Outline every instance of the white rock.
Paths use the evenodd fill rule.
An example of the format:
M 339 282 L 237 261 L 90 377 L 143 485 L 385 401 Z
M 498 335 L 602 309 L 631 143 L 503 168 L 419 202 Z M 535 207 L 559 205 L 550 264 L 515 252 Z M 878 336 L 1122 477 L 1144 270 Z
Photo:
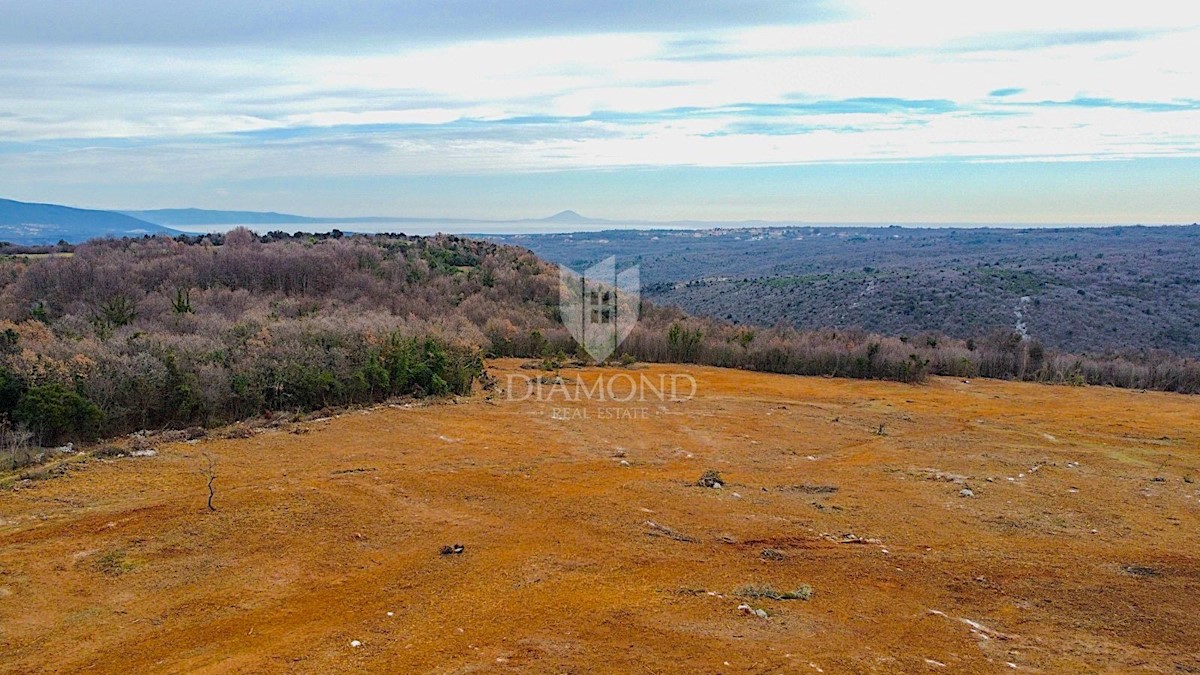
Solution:
M 363 644 L 359 641 L 357 640 L 353 640 L 349 643 L 351 647 L 356 648 L 360 647 Z

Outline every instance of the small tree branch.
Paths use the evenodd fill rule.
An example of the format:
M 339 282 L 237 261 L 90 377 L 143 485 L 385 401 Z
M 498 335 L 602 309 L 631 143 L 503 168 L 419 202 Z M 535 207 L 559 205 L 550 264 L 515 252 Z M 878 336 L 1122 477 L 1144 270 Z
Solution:
M 217 511 L 213 504 L 213 500 L 215 493 L 214 482 L 216 478 L 215 469 L 215 461 L 211 455 L 205 453 L 204 457 L 206 458 L 208 463 L 206 468 L 201 473 L 207 477 L 207 486 L 208 490 L 207 507 L 210 512 Z

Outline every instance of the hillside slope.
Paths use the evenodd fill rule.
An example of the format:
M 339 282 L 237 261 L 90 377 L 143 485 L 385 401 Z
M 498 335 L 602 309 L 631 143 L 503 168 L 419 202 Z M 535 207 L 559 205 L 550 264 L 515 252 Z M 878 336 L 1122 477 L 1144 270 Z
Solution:
M 259 237 L 241 229 L 228 235 L 95 241 L 76 247 L 71 257 L 0 257 L 0 467 L 24 465 L 39 454 L 3 440 L 5 430 L 32 434 L 34 443 L 50 447 L 153 428 L 212 426 L 277 411 L 372 403 L 399 395 L 443 395 L 470 392 L 486 355 L 543 358 L 550 364 L 587 358 L 564 325 L 557 270 L 525 249 L 457 237 L 272 235 Z M 1011 334 L 971 342 L 930 335 L 916 341 L 843 330 L 750 329 L 642 303 L 639 320 L 613 355 L 616 362 L 685 362 L 781 373 L 921 382 L 930 374 L 995 377 L 1200 393 L 1200 363 L 1157 356 L 1141 360 L 1089 359 L 1050 350 Z
M 799 328 L 858 328 L 883 334 L 917 336 L 929 331 L 962 339 L 987 335 L 995 331 L 1022 331 L 1051 348 L 1086 354 L 1159 349 L 1200 358 L 1200 226 L 1045 229 L 785 228 L 522 235 L 495 238 L 529 247 L 544 258 L 581 269 L 611 254 L 640 263 L 644 294 L 656 302 L 679 306 L 687 312 L 767 327 L 781 323 Z
M 80 243 L 97 237 L 138 237 L 148 234 L 177 235 L 178 231 L 119 213 L 98 210 L 82 209 L 50 204 L 29 203 L 0 199 L 0 241 L 29 245 L 58 243 L 61 239 L 71 243 Z
M 1200 588 L 1200 490 L 1193 481 L 1200 473 L 1200 399 L 1176 395 L 935 378 L 928 386 L 768 375 L 698 367 L 656 366 L 638 370 L 565 370 L 564 379 L 687 374 L 697 379 L 697 397 L 679 404 L 460 399 L 458 405 L 394 406 L 298 424 L 281 420 L 250 438 L 157 444 L 158 456 L 88 461 L 55 478 L 25 483 L 0 498 L 0 671 L 503 672 L 924 672 L 945 665 L 948 672 L 1117 671 L 1190 672 L 1200 667 L 1200 632 L 1193 603 Z M 808 584 L 810 601 L 744 597 L 750 584 L 790 591 Z M 709 468 L 723 474 L 725 489 L 696 487 L 696 480 Z M 216 512 L 207 511 L 205 468 L 214 461 Z M 491 365 L 494 376 L 538 375 L 503 360 Z M 769 613 L 765 620 L 738 610 L 742 603 Z M 439 555 L 440 547 L 462 543 L 460 555 Z
M 288 224 L 310 224 L 328 222 L 328 220 L 274 212 L 228 211 L 188 208 L 180 209 L 165 209 L 134 211 L 121 211 L 126 215 L 143 220 L 165 226 L 183 227 L 201 225 L 265 225 Z

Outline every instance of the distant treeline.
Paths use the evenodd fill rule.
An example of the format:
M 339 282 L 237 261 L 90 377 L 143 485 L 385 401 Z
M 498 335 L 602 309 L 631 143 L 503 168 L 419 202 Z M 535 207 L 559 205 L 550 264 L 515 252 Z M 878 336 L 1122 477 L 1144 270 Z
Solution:
M 94 241 L 74 247 L 73 257 L 0 258 L 0 425 L 24 425 L 44 444 L 114 435 L 141 429 L 220 424 L 276 410 L 309 410 L 381 400 L 391 396 L 465 394 L 482 375 L 485 356 L 539 357 L 576 354 L 577 347 L 558 318 L 558 271 L 525 249 L 449 236 L 270 234 L 262 237 L 237 229 L 230 234 Z M 788 328 L 753 329 L 643 304 L 643 318 L 614 359 L 696 363 L 782 373 L 919 381 L 932 374 L 1200 392 L 1200 364 L 1154 352 L 1135 358 L 1083 358 L 1049 352 L 1035 342 L 1005 333 L 962 342 L 928 334 L 909 338 L 882 337 L 858 331 L 800 331 Z
M 824 330 L 806 331 L 783 327 L 760 329 L 731 326 L 725 322 L 678 317 L 672 325 L 675 331 L 652 330 L 655 320 L 637 327 L 624 347 L 644 361 L 683 361 L 770 372 L 920 382 L 930 375 L 995 378 L 1070 385 L 1097 385 L 1200 394 L 1200 362 L 1163 352 L 1087 357 L 1051 351 L 1038 342 L 1011 332 L 997 332 L 979 339 L 958 340 L 934 334 L 905 337 L 885 337 L 858 330 Z M 665 311 L 651 309 L 651 314 Z
M 16 244 L 6 241 L 0 241 L 0 256 L 11 255 L 41 255 L 53 253 L 66 253 L 74 250 L 74 246 L 66 241 L 61 241 L 57 244 L 31 245 Z

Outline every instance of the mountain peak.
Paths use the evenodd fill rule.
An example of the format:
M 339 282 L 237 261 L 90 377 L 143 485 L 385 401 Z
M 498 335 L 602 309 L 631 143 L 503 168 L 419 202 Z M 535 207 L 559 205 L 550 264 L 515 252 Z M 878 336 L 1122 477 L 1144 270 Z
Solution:
M 545 221 L 560 222 L 587 222 L 591 220 L 572 210 L 564 210 L 554 215 L 544 219 Z

